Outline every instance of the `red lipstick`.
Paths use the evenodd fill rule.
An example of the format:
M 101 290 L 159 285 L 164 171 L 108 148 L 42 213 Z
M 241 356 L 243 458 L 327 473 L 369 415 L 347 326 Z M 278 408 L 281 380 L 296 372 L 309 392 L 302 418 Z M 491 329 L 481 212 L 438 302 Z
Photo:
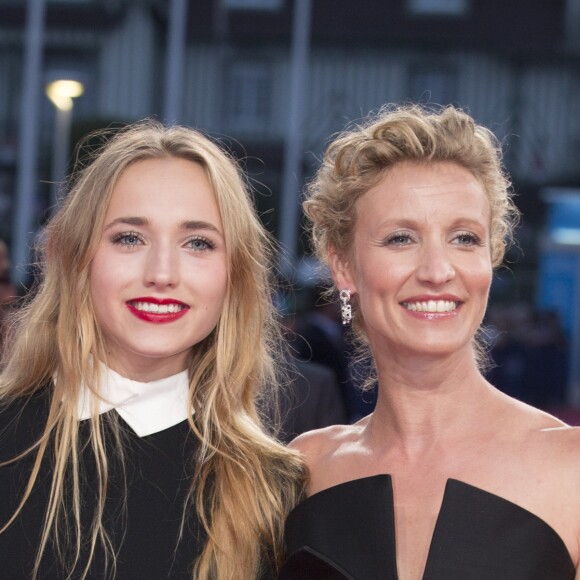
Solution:
M 151 297 L 137 297 L 126 302 L 127 307 L 132 314 L 141 320 L 151 323 L 157 324 L 170 323 L 184 316 L 189 309 L 188 305 L 180 301 L 173 299 L 162 299 Z

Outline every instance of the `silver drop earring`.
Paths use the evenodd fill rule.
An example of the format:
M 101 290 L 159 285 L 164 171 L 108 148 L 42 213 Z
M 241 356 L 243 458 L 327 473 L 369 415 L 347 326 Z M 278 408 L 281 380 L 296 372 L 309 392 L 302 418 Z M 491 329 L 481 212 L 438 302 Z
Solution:
M 341 305 L 342 325 L 347 325 L 351 323 L 352 317 L 352 308 L 350 303 L 351 291 L 348 289 L 344 289 L 340 291 L 339 296 L 341 301 Z

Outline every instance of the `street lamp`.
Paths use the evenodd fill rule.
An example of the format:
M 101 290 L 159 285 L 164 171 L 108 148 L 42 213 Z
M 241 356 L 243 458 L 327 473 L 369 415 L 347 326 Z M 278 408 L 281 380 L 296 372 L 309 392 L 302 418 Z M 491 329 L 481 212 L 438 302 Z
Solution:
M 82 95 L 84 91 L 84 85 L 80 81 L 67 78 L 59 78 L 48 83 L 45 90 L 47 96 L 55 106 L 56 114 L 53 140 L 52 175 L 52 205 L 57 204 L 60 184 L 66 176 L 68 156 L 70 145 L 70 134 L 72 118 L 73 99 Z
M 73 103 L 72 99 L 81 96 L 84 92 L 84 86 L 80 81 L 67 79 L 59 79 L 48 83 L 46 87 L 46 93 L 48 97 L 59 110 L 63 110 L 70 111 L 73 107 Z

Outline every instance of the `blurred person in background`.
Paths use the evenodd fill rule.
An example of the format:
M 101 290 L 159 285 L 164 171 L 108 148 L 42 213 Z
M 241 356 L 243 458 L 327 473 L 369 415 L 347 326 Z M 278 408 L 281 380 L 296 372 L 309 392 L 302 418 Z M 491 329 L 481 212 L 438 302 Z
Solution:
M 288 381 L 280 395 L 279 402 L 281 425 L 279 436 L 281 440 L 287 443 L 304 432 L 332 425 L 349 423 L 347 411 L 340 387 L 332 370 L 322 365 L 313 362 L 301 360 L 289 354 L 287 359 L 288 371 Z
M 316 363 L 331 369 L 335 376 L 341 391 L 345 404 L 349 423 L 355 422 L 372 412 L 376 399 L 376 393 L 372 388 L 363 393 L 357 386 L 357 378 L 360 374 L 352 349 L 345 336 L 345 328 L 341 321 L 340 306 L 337 301 L 328 298 L 330 288 L 326 283 L 305 288 L 302 292 L 306 294 L 304 309 L 297 315 L 293 326 L 292 341 L 292 348 L 299 359 Z
M 207 579 L 218 580 L 272 578 L 280 558 L 283 518 L 301 491 L 303 466 L 298 454 L 268 436 L 257 408 L 258 398 L 268 399 L 277 379 L 272 357 L 280 338 L 269 291 L 270 242 L 253 209 L 244 179 L 235 162 L 210 140 L 194 130 L 149 121 L 131 126 L 112 137 L 73 181 L 71 191 L 47 227 L 43 242 L 43 278 L 34 295 L 18 314 L 19 321 L 7 342 L 0 384 L 0 576 L 14 580 L 36 578 Z
M 349 418 L 342 390 L 333 369 L 309 360 L 302 360 L 294 348 L 297 340 L 295 329 L 295 316 L 292 308 L 282 307 L 279 300 L 279 310 L 288 346 L 286 353 L 287 382 L 279 397 L 275 411 L 280 415 L 281 428 L 278 437 L 287 444 L 298 435 L 311 430 L 337 424 L 349 424 Z M 282 301 L 287 304 L 292 301 L 285 297 Z M 274 426 L 276 423 L 276 412 L 272 416 Z
M 279 578 L 286 580 L 307 578 L 468 580 L 574 580 L 580 561 L 580 431 L 499 391 L 484 378 L 485 358 L 478 335 L 486 309 L 494 267 L 500 266 L 517 217 L 508 178 L 501 164 L 501 148 L 492 133 L 454 106 L 435 111 L 412 105 L 387 108 L 336 138 L 330 145 L 304 204 L 317 253 L 329 266 L 341 298 L 344 321 L 351 320 L 362 347 L 368 345 L 376 371 L 378 398 L 374 412 L 354 425 L 331 427 L 302 435 L 291 444 L 305 455 L 310 475 L 306 499 L 293 510 L 287 520 L 285 536 L 289 557 Z
M 489 381 L 506 393 L 518 399 L 543 409 L 552 409 L 561 411 L 564 406 L 569 366 L 568 342 L 558 314 L 553 311 L 539 311 L 524 303 L 509 304 L 489 307 L 486 324 L 491 340 L 490 348 L 493 364 L 486 375 Z
M 279 272 L 274 302 L 282 324 L 286 348 L 283 362 L 285 367 L 285 383 L 275 404 L 267 409 L 270 423 L 275 431 L 278 424 L 277 437 L 287 444 L 298 435 L 307 431 L 335 424 L 349 423 L 348 416 L 343 394 L 333 370 L 325 366 L 300 358 L 295 346 L 297 337 L 295 332 L 297 303 L 296 283 Z
M 532 315 L 532 328 L 527 341 L 527 374 L 529 381 L 530 403 L 541 408 L 551 408 L 561 406 L 565 403 L 569 366 L 568 357 L 569 348 L 568 341 L 560 320 L 559 314 L 552 310 L 539 311 L 535 310 Z

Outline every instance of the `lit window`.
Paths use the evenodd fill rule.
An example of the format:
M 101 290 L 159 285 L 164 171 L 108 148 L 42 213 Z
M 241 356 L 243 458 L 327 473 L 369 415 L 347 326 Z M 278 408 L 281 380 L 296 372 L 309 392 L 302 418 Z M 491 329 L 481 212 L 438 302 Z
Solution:
M 460 16 L 466 15 L 470 7 L 470 0 L 407 0 L 407 4 L 409 12 L 414 15 L 427 15 Z
M 276 10 L 282 8 L 283 4 L 283 0 L 224 0 L 225 8 L 238 9 L 259 9 Z
M 580 245 L 580 190 L 576 189 L 555 188 L 546 188 L 542 193 L 543 199 L 548 202 L 547 223 L 548 234 L 553 241 L 562 244 Z

